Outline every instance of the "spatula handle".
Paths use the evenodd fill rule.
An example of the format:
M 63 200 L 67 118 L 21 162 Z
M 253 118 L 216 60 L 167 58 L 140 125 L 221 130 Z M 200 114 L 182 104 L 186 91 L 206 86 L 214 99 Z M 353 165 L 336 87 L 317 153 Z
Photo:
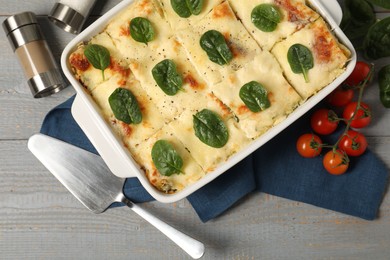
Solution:
M 135 212 L 159 230 L 174 242 L 193 258 L 198 259 L 202 257 L 204 253 L 205 249 L 204 244 L 198 241 L 183 233 L 164 222 L 159 219 L 140 207 L 124 197 L 121 201 L 124 203 Z

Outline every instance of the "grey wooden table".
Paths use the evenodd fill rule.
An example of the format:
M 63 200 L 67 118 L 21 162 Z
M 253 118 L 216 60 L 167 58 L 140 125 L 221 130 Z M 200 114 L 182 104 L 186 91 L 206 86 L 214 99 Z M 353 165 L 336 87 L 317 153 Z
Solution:
M 26 148 L 27 139 L 33 134 L 38 132 L 44 116 L 50 109 L 75 94 L 71 87 L 53 96 L 42 99 L 33 99 L 26 85 L 20 68 L 5 37 L 0 33 L 0 172 L 0 259 L 188 259 L 187 255 L 147 223 L 125 208 L 112 209 L 103 214 L 95 215 L 84 208 L 35 158 Z M 183 200 L 173 204 L 147 203 L 142 205 L 160 218 L 204 242 L 206 246 L 205 259 L 383 259 L 390 259 L 390 194 L 385 195 L 377 221 L 368 221 L 297 202 L 256 192 L 246 197 L 220 217 L 205 224 L 200 221 L 188 202 Z M 62 31 L 48 22 L 46 17 L 56 0 L 10 1 L 0 0 L 0 22 L 12 14 L 28 10 L 40 14 L 40 20 L 55 55 L 58 59 L 63 48 L 74 36 Z M 372 125 L 364 131 L 368 138 L 370 148 L 390 167 L 390 110 L 384 110 L 378 100 L 378 90 L 374 83 L 364 98 L 372 106 L 374 116 Z M 120 0 L 100 1 L 102 7 L 95 10 L 96 14 L 103 13 L 116 4 Z M 378 61 L 378 68 L 390 62 L 390 58 Z

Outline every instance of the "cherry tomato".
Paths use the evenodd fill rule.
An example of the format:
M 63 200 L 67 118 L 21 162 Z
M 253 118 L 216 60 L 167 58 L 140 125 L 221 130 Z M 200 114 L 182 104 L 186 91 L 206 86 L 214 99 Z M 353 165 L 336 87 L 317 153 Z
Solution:
M 321 153 L 322 149 L 322 142 L 320 138 L 317 135 L 313 134 L 302 134 L 298 139 L 296 144 L 296 148 L 299 154 L 304 157 L 307 158 L 312 158 L 317 156 Z
M 354 96 L 354 92 L 352 89 L 348 89 L 341 87 L 337 87 L 333 92 L 329 94 L 327 98 L 327 102 L 331 105 L 337 107 L 342 107 L 346 105 L 351 102 Z
M 352 86 L 356 86 L 366 79 L 370 72 L 371 68 L 371 66 L 370 65 L 362 61 L 358 61 L 354 69 L 350 75 L 345 81 L 345 84 L 352 87 Z
M 327 135 L 333 133 L 336 129 L 338 125 L 337 115 L 331 110 L 327 109 L 320 109 L 315 112 L 314 113 L 311 118 L 311 126 L 314 131 L 319 134 L 323 135 Z
M 350 102 L 345 108 L 343 112 L 343 118 L 349 121 L 352 117 L 353 118 L 351 122 L 351 127 L 356 128 L 363 128 L 370 124 L 371 120 L 371 111 L 369 107 L 366 103 L 362 102 L 360 104 L 360 108 L 356 111 L 356 115 L 355 112 L 356 108 L 358 104 L 357 102 Z
M 343 151 L 339 150 L 335 151 L 331 150 L 330 151 L 326 153 L 323 159 L 323 165 L 326 170 L 331 174 L 334 175 L 340 175 L 346 172 L 348 168 L 349 164 L 349 160 L 347 155 Z
M 347 155 L 352 156 L 358 156 L 362 155 L 365 151 L 367 147 L 367 141 L 364 135 L 358 132 L 352 130 L 348 130 L 346 135 L 343 136 L 340 142 L 339 147 L 339 148 L 347 153 Z

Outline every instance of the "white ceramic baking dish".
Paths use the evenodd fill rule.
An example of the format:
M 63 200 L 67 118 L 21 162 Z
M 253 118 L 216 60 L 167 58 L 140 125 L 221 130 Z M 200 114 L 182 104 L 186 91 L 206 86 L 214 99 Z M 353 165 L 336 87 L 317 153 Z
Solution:
M 103 31 L 110 20 L 126 6 L 132 3 L 134 0 L 124 0 L 113 8 L 71 41 L 64 50 L 61 59 L 62 68 L 66 76 L 77 92 L 76 98 L 72 107 L 72 114 L 77 122 L 95 147 L 112 172 L 119 177 L 137 177 L 148 192 L 157 200 L 161 202 L 168 203 L 174 202 L 184 198 L 208 183 L 245 158 L 299 118 L 319 102 L 343 82 L 352 71 L 356 62 L 356 54 L 352 45 L 338 26 L 336 20 L 340 22 L 340 9 L 336 0 L 311 0 L 310 3 L 326 20 L 339 40 L 351 50 L 352 55 L 345 72 L 329 85 L 313 96 L 300 106 L 282 122 L 275 126 L 266 133 L 254 141 L 245 149 L 239 152 L 233 156 L 227 161 L 198 181 L 185 189 L 174 194 L 166 194 L 159 191 L 150 184 L 144 173 L 132 158 L 128 150 L 123 146 L 122 142 L 116 135 L 102 117 L 97 106 L 83 86 L 78 81 L 74 76 L 68 62 L 68 57 L 76 48 L 79 43 L 90 40 L 92 37 Z M 333 17 L 329 11 L 333 12 Z

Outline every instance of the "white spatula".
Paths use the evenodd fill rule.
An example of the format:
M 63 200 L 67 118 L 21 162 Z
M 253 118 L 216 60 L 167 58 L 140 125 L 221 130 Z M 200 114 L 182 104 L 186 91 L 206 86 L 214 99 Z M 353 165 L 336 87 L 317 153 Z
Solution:
M 95 213 L 103 213 L 113 202 L 123 202 L 136 213 L 158 229 L 174 242 L 192 257 L 195 259 L 202 257 L 205 249 L 203 244 L 163 222 L 126 198 L 123 192 L 123 187 L 125 179 L 119 178 L 112 174 L 104 162 L 101 157 L 72 145 L 42 134 L 36 134 L 29 139 L 28 146 L 30 150 L 42 163 L 82 204 Z

